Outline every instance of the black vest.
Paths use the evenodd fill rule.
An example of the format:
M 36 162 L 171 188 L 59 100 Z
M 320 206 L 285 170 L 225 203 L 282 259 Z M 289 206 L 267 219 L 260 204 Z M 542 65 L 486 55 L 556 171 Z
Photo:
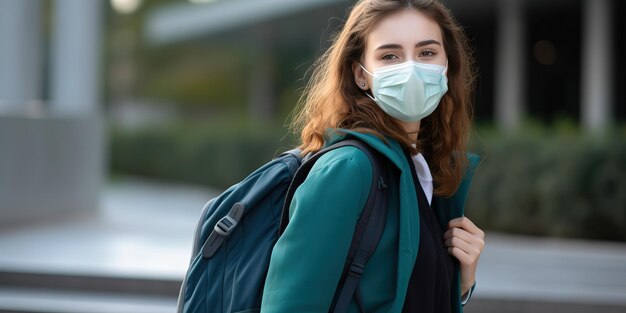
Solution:
M 454 272 L 453 256 L 448 253 L 444 243 L 443 232 L 434 211 L 430 206 L 416 174 L 414 165 L 410 155 L 406 154 L 411 168 L 418 201 L 420 221 L 420 234 L 418 255 L 411 275 L 402 313 L 450 313 Z

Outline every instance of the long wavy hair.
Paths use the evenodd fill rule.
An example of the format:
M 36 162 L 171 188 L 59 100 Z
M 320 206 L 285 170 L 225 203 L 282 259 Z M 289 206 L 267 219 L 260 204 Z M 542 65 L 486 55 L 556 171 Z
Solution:
M 294 133 L 300 136 L 302 153 L 314 152 L 323 148 L 328 129 L 342 128 L 375 135 L 384 140 L 386 136 L 393 138 L 412 154 L 420 152 L 425 156 L 433 176 L 436 195 L 450 196 L 457 190 L 467 164 L 465 152 L 471 124 L 472 108 L 471 103 L 474 86 L 475 76 L 471 54 L 466 37 L 462 29 L 445 6 L 437 0 L 360 0 L 353 7 L 342 30 L 333 37 L 331 46 L 312 66 L 312 75 L 305 88 L 299 102 L 291 128 Z M 443 44 L 448 60 L 448 90 L 433 113 L 421 121 L 416 148 L 412 147 L 412 140 L 399 122 L 382 111 L 355 83 L 352 65 L 363 57 L 367 36 L 378 21 L 391 14 L 408 8 L 419 10 L 438 24 L 442 30 Z

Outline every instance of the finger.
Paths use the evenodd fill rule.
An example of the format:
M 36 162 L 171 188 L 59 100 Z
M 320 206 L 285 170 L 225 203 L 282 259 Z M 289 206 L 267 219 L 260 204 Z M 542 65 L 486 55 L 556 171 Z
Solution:
M 451 220 L 450 220 L 448 224 L 449 227 L 460 227 L 464 228 L 473 233 L 479 229 L 470 219 L 464 216 L 453 219 Z
M 460 249 L 465 253 L 474 257 L 478 256 L 481 252 L 479 248 L 469 243 L 464 240 L 457 237 L 452 237 L 445 240 L 444 245 L 449 248 L 452 248 L 456 247 Z
M 474 235 L 462 228 L 456 227 L 455 227 L 448 229 L 443 235 L 444 239 L 450 238 L 455 236 L 463 239 L 469 242 L 470 241 L 476 236 Z
M 471 237 L 471 234 L 462 228 L 456 227 L 452 227 L 448 229 L 448 230 L 444 232 L 443 237 L 446 239 L 453 236 L 466 237 L 464 236 L 470 235 Z
M 453 219 L 448 223 L 448 227 L 459 227 L 464 229 L 473 234 L 479 235 L 484 238 L 484 232 L 479 228 L 468 218 L 464 216 L 457 218 Z
M 458 260 L 460 264 L 466 266 L 473 265 L 477 263 L 479 258 L 479 254 L 474 254 L 468 253 L 462 249 L 458 247 L 454 246 L 455 247 L 448 247 L 448 253 L 453 256 Z
M 451 238 L 458 238 L 466 242 L 476 248 L 482 251 L 484 247 L 485 243 L 484 239 L 477 235 L 474 235 L 461 228 L 454 227 L 450 229 L 444 233 L 443 238 L 445 242 Z
M 457 247 L 448 247 L 448 253 L 456 258 L 462 264 L 470 263 L 469 262 L 469 257 L 470 257 L 466 252 L 461 249 Z

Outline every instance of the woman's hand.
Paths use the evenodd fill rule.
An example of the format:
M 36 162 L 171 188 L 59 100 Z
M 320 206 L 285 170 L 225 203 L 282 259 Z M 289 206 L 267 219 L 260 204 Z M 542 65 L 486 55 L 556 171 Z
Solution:
M 484 237 L 484 232 L 466 217 L 461 217 L 450 220 L 448 228 L 443 234 L 445 247 L 448 247 L 448 253 L 457 258 L 460 264 L 461 278 L 461 295 L 463 295 L 471 288 L 475 281 L 475 275 L 480 254 L 484 248 L 485 244 Z

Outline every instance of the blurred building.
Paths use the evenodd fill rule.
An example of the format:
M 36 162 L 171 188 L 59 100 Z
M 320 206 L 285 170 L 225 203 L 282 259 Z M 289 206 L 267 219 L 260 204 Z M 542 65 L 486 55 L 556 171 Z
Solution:
M 565 117 L 579 123 L 586 129 L 601 129 L 616 122 L 624 122 L 626 115 L 624 107 L 626 81 L 619 73 L 626 69 L 625 61 L 615 56 L 624 55 L 624 39 L 624 20 L 618 17 L 626 11 L 623 1 L 605 0 L 486 0 L 472 1 L 451 0 L 445 1 L 467 31 L 475 48 L 480 74 L 478 85 L 476 113 L 480 121 L 494 120 L 503 129 L 515 129 L 527 118 L 549 123 Z M 272 73 L 272 50 L 286 41 L 302 42 L 304 37 L 315 50 L 322 49 L 327 45 L 318 45 L 341 23 L 327 19 L 332 16 L 342 20 L 353 1 L 328 0 L 320 1 L 258 0 L 234 0 L 230 1 L 196 1 L 204 4 L 179 3 L 157 9 L 149 16 L 145 29 L 148 39 L 156 46 L 170 45 L 191 40 L 205 40 L 224 34 L 244 40 L 254 39 L 262 59 L 256 63 L 248 90 L 254 112 L 262 112 L 272 105 Z M 320 31 L 327 24 L 326 31 Z

